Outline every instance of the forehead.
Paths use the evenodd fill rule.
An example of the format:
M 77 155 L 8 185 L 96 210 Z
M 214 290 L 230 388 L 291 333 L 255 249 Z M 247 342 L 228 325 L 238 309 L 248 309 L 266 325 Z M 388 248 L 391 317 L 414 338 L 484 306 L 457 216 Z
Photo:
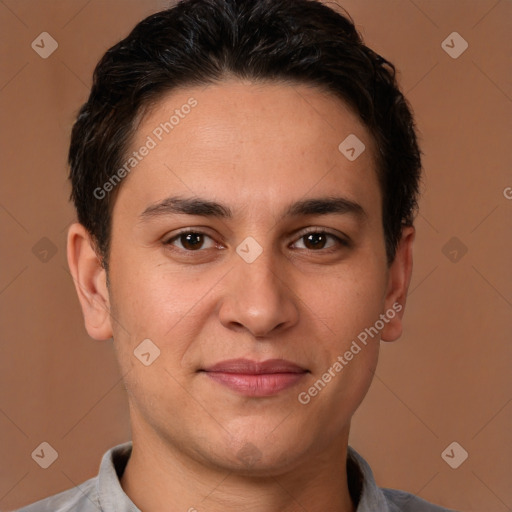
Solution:
M 336 149 L 344 136 L 356 132 L 372 147 L 373 142 L 359 116 L 345 101 L 329 92 L 311 85 L 285 82 L 255 82 L 232 79 L 214 84 L 176 89 L 162 97 L 147 109 L 135 137 L 135 146 L 148 134 L 152 134 L 158 141 L 172 147 L 173 140 L 182 142 L 180 135 L 185 131 L 188 144 L 198 143 L 210 149 L 222 149 L 218 143 L 221 139 L 239 143 L 232 148 L 234 156 L 241 150 L 240 144 L 246 142 L 245 149 L 268 143 L 279 133 L 283 150 L 298 150 L 302 155 L 313 149 Z M 187 133 L 187 128 L 193 129 L 193 134 Z M 247 140 L 248 132 L 252 136 Z
M 312 191 L 325 194 L 334 187 L 347 191 L 349 196 L 375 195 L 377 184 L 374 143 L 360 119 L 342 100 L 316 87 L 289 83 L 258 83 L 233 80 L 211 85 L 176 89 L 164 96 L 147 111 L 135 134 L 126 157 L 144 147 L 150 147 L 124 181 L 119 195 L 134 194 L 144 204 L 178 193 L 201 196 L 212 195 L 221 202 L 242 208 L 252 201 L 259 200 L 262 205 L 281 201 L 288 202 L 289 196 L 301 197 Z M 347 140 L 361 154 L 354 160 L 347 158 Z

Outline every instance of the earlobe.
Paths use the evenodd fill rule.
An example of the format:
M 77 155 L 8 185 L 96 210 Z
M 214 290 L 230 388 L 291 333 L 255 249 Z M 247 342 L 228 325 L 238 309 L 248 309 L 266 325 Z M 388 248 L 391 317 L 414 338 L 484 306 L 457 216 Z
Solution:
M 385 326 L 381 333 L 381 340 L 390 342 L 398 339 L 402 333 L 402 321 L 405 308 L 406 299 L 412 273 L 413 259 L 412 252 L 415 235 L 415 229 L 412 225 L 403 227 L 401 239 L 396 252 L 395 258 L 389 269 L 388 287 L 385 300 L 385 312 L 386 316 L 389 320 Z
M 69 227 L 67 241 L 67 259 L 81 306 L 87 331 L 92 338 L 99 340 L 105 340 L 113 337 L 110 317 L 110 306 L 108 290 L 106 283 L 106 273 L 96 252 L 90 235 L 83 225 L 75 223 Z

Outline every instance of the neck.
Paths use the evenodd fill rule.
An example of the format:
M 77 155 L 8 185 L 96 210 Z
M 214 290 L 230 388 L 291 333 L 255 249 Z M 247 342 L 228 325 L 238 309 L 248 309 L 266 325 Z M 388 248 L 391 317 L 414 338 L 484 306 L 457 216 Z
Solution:
M 191 457 L 170 443 L 165 443 L 156 434 L 150 435 L 132 427 L 133 446 L 131 455 L 121 480 L 123 490 L 139 509 L 145 512 L 176 512 L 180 511 L 197 512 L 204 510 L 211 512 L 227 512 L 243 510 L 247 512 L 317 512 L 328 510 L 339 512 L 355 512 L 355 507 L 351 500 L 348 487 L 346 465 L 348 438 L 348 427 L 336 446 L 331 446 L 328 451 L 313 456 L 278 474 L 241 475 L 227 469 L 202 462 Z

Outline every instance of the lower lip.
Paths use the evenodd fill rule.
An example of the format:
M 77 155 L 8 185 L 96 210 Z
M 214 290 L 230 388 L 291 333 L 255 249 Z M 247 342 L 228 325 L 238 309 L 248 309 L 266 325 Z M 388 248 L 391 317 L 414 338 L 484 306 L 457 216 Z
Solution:
M 255 374 L 240 374 L 217 372 L 205 372 L 210 378 L 243 395 L 253 397 L 264 397 L 274 395 L 294 385 L 306 375 L 306 372 L 300 373 L 285 373 L 263 374 L 253 375 Z

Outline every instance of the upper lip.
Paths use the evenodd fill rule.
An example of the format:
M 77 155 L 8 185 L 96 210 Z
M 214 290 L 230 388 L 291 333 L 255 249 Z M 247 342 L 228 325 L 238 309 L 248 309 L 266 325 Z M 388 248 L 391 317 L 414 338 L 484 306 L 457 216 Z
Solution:
M 307 370 L 292 362 L 282 359 L 270 359 L 260 362 L 248 359 L 233 359 L 220 362 L 203 369 L 203 371 L 210 372 L 257 375 L 266 374 L 289 373 L 305 373 Z

